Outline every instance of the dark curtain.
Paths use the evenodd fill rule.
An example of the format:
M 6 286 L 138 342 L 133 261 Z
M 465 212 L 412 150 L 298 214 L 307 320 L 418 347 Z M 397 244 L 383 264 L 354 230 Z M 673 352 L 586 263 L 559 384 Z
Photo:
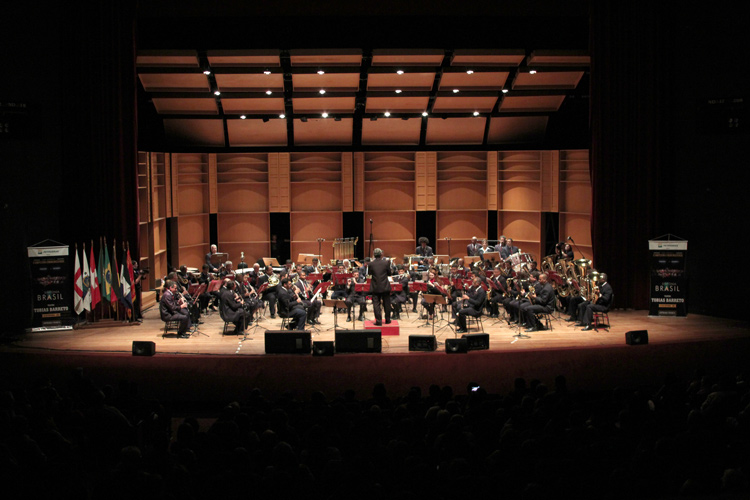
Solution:
M 594 265 L 601 272 L 607 272 L 615 293 L 615 308 L 647 308 L 649 303 L 649 277 L 648 240 L 669 231 L 664 222 L 669 218 L 665 209 L 670 206 L 670 194 L 663 181 L 670 170 L 668 111 L 670 102 L 668 91 L 670 75 L 664 45 L 667 30 L 655 2 L 605 2 L 591 1 L 591 118 L 592 238 Z
M 138 240 L 136 115 L 135 30 L 135 2 L 106 0 L 99 2 L 69 3 L 63 13 L 62 41 L 67 61 L 61 75 L 61 85 L 64 89 L 62 112 L 62 188 L 66 194 L 61 201 L 61 231 L 66 243 L 84 242 L 106 235 L 110 246 L 113 238 L 117 238 L 119 262 L 122 254 L 122 242 L 129 242 L 132 258 L 139 256 Z

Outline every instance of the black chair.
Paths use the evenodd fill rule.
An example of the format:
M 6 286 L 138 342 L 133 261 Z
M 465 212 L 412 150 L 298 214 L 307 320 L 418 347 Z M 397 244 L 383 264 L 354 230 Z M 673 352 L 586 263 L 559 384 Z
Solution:
M 480 312 L 477 316 L 471 315 L 466 314 L 466 322 L 467 330 L 471 331 L 471 326 L 472 320 L 479 330 L 484 333 L 482 318 L 482 313 Z
M 553 313 L 543 312 L 539 312 L 541 313 L 536 313 L 536 317 L 540 324 L 542 324 L 545 328 L 545 329 L 550 331 L 552 330 L 551 315 Z
M 599 326 L 609 332 L 610 327 L 610 323 L 608 315 L 608 311 L 611 309 L 614 299 L 614 295 L 613 295 L 608 309 L 605 311 L 599 312 L 593 311 L 593 326 L 595 331 L 598 331 Z
M 234 328 L 234 323 L 227 321 L 224 314 L 223 309 L 220 304 L 219 310 L 220 316 L 222 320 L 224 323 L 222 335 L 226 335 L 230 325 Z
M 179 335 L 180 321 L 176 320 L 169 320 L 164 322 L 164 327 L 162 337 L 163 338 L 171 332 L 175 332 L 174 333 Z

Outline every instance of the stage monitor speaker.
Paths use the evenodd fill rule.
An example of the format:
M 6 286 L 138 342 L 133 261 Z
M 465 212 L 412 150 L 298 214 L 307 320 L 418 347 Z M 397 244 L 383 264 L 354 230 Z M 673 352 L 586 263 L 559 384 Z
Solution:
M 367 329 L 365 330 L 335 330 L 335 349 L 337 353 L 371 353 L 375 352 L 380 353 L 382 349 L 381 329 Z
M 643 345 L 648 344 L 648 334 L 647 330 L 637 330 L 635 331 L 630 331 L 626 332 L 626 344 L 631 345 Z
M 278 331 L 266 330 L 265 335 L 265 352 L 268 354 L 310 354 L 312 346 L 311 339 L 311 332 L 308 330 L 302 331 L 276 330 Z
M 477 333 L 475 334 L 468 334 L 462 335 L 462 338 L 466 339 L 467 343 L 467 348 L 469 351 L 474 350 L 489 350 L 489 334 L 483 333 Z
M 312 354 L 314 356 L 334 356 L 334 341 L 313 341 Z
M 467 338 L 453 339 L 448 338 L 445 344 L 446 353 L 452 354 L 453 353 L 468 353 L 468 343 L 466 339 Z
M 151 341 L 133 341 L 132 346 L 132 356 L 153 356 L 155 353 L 155 343 Z
M 435 351 L 437 347 L 436 335 L 409 335 L 409 351 Z

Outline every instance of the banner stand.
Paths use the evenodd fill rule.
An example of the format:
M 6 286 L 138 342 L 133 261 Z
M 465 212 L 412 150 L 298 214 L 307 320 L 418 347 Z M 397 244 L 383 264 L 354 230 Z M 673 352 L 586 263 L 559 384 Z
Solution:
M 73 299 L 72 295 L 73 287 L 71 281 L 71 267 L 69 251 L 69 246 L 52 240 L 45 240 L 27 247 L 31 273 L 32 303 L 33 309 L 32 326 L 25 331 L 30 332 L 68 330 L 72 330 L 75 319 L 72 310 Z
M 649 316 L 662 316 L 687 317 L 687 304 L 686 300 L 687 286 L 686 258 L 688 241 L 673 235 L 668 234 L 649 241 L 649 246 L 651 266 L 650 279 L 650 297 Z

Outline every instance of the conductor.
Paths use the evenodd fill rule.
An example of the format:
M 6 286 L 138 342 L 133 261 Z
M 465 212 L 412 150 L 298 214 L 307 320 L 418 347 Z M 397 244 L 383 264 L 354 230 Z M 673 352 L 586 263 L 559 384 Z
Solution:
M 369 267 L 372 278 L 370 286 L 370 294 L 372 296 L 376 327 L 382 325 L 382 315 L 381 300 L 385 311 L 385 324 L 391 324 L 390 316 L 391 312 L 390 299 L 390 284 L 388 279 L 391 269 L 389 260 L 382 258 L 382 249 L 376 248 L 373 252 L 374 259 L 370 262 Z

